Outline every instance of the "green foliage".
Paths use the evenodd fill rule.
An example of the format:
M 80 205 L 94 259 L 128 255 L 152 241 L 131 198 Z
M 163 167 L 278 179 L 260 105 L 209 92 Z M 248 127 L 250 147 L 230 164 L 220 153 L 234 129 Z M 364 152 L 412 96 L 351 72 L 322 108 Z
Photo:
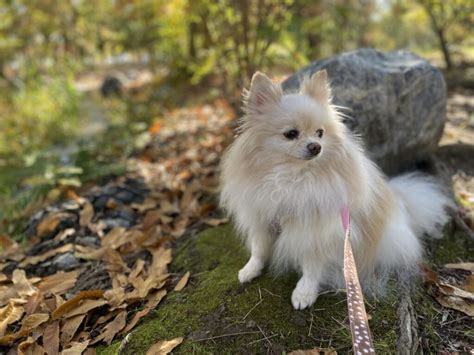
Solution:
M 443 54 L 446 66 L 450 70 L 453 66 L 452 49 L 449 45 L 454 44 L 460 45 L 466 37 L 466 34 L 472 33 L 472 29 L 474 24 L 474 3 L 469 0 L 453 0 L 449 1 L 435 0 L 419 0 L 417 1 L 426 12 L 430 20 L 431 27 L 438 39 L 440 48 Z
M 78 123 L 78 96 L 71 82 L 60 78 L 28 82 L 19 89 L 13 91 L 10 96 L 0 98 L 0 136 L 0 157 L 13 155 L 22 156 L 28 161 L 28 154 L 32 154 L 39 149 L 62 142 L 73 135 Z

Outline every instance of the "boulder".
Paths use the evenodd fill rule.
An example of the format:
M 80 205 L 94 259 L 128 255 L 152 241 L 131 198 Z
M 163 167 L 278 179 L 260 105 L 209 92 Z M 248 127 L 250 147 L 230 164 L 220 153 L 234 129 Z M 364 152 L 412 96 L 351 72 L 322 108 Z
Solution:
M 341 110 L 349 118 L 345 119 L 347 126 L 363 138 L 366 149 L 373 160 L 388 174 L 392 174 L 415 167 L 417 163 L 424 161 L 435 150 L 443 132 L 446 114 L 446 86 L 442 73 L 426 60 L 410 52 L 400 51 L 386 53 L 371 49 L 360 49 L 315 62 L 295 73 L 282 83 L 283 88 L 286 92 L 297 90 L 302 77 L 326 68 L 331 82 L 334 104 L 346 108 Z

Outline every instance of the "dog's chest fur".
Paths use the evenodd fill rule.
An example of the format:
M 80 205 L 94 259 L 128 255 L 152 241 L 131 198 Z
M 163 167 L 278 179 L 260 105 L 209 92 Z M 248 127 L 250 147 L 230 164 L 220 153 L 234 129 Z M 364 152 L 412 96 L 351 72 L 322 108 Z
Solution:
M 318 172 L 308 169 L 293 171 L 284 168 L 280 169 L 277 168 L 262 177 L 260 188 L 254 191 L 257 203 L 256 208 L 273 223 L 277 222 L 280 224 L 284 223 L 288 219 L 304 222 L 310 219 L 324 219 L 324 216 L 333 215 L 338 213 L 343 205 L 347 203 L 347 196 L 344 182 L 342 178 L 336 174 L 333 174 L 330 179 L 318 177 Z

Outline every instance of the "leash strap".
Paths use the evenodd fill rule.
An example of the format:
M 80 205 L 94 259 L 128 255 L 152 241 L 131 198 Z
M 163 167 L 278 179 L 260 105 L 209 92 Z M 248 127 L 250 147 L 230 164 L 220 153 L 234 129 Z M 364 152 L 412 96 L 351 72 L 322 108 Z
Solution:
M 350 215 L 348 207 L 346 206 L 341 209 L 341 217 L 345 235 L 344 250 L 344 275 L 347 293 L 347 300 L 354 355 L 375 354 L 372 338 L 369 326 L 362 293 L 352 250 L 350 239 Z

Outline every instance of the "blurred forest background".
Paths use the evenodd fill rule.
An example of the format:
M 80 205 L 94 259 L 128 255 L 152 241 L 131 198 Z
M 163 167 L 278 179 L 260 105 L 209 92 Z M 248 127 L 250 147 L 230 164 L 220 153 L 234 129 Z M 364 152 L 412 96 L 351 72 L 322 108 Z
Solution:
M 474 42 L 474 2 L 470 0 L 359 0 L 280 0 L 220 0 L 103 0 L 99 1 L 71 0 L 0 0 L 0 230 L 14 236 L 18 234 L 18 223 L 41 203 L 54 200 L 70 187 L 76 187 L 125 171 L 124 160 L 136 150 L 145 145 L 176 108 L 202 105 L 224 100 L 234 108 L 238 107 L 240 91 L 256 69 L 283 77 L 315 60 L 360 47 L 372 47 L 383 50 L 409 49 L 429 59 L 444 70 L 450 86 L 473 86 Z

